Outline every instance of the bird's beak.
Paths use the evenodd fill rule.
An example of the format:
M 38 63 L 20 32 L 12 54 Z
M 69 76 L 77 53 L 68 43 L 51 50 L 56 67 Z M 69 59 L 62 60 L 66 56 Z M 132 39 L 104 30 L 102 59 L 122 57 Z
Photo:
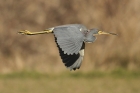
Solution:
M 102 31 L 98 31 L 99 36 L 100 35 L 103 34 L 107 34 L 110 35 L 108 34 L 113 35 L 118 35 L 118 34 L 107 32 Z

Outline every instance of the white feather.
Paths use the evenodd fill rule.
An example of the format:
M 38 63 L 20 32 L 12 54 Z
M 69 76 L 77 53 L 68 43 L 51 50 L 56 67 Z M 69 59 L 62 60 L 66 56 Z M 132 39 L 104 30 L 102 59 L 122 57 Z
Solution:
M 82 56 L 83 58 L 84 54 L 84 49 L 83 49 L 79 51 L 81 57 Z

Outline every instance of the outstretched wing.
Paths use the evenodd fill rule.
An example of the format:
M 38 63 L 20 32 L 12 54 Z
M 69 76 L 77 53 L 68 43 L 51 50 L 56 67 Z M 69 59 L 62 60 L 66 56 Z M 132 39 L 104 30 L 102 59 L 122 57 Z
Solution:
M 79 69 L 83 60 L 84 53 L 85 43 L 83 42 L 82 46 L 79 51 L 78 54 L 74 54 L 70 55 L 64 53 L 64 51 L 62 51 L 62 50 L 59 46 L 57 42 L 57 40 L 55 37 L 55 41 L 59 50 L 59 53 L 63 62 L 67 68 L 71 69 L 69 70 L 74 70 Z
M 53 30 L 54 36 L 55 36 L 57 40 L 56 41 L 61 49 L 63 49 L 61 50 L 65 52 L 63 53 L 69 55 L 72 54 L 70 55 L 74 54 L 78 54 L 82 46 L 84 38 L 84 36 L 78 27 L 74 25 L 68 25 L 64 26 L 61 27 L 61 26 L 55 28 L 55 26 Z

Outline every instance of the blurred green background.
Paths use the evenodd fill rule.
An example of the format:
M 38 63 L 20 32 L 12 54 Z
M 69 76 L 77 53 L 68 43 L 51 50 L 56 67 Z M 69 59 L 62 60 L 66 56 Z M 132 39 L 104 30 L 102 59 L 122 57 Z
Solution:
M 68 93 L 74 92 L 75 93 L 90 93 L 94 92 L 99 93 L 125 93 L 123 92 L 132 93 L 139 93 L 140 80 L 140 9 L 140 0 L 0 0 L 0 93 L 39 93 L 37 92 L 44 93 L 44 92 L 53 93 L 58 92 L 63 93 L 67 92 Z M 119 34 L 119 37 L 113 36 L 98 36 L 98 39 L 92 44 L 86 44 L 85 54 L 83 62 L 81 68 L 78 70 L 70 72 L 64 65 L 61 60 L 52 34 L 45 35 L 29 36 L 25 36 L 17 34 L 18 31 L 26 29 L 32 31 L 40 31 L 50 27 L 67 24 L 74 24 L 77 23 L 83 24 L 89 28 L 98 28 L 105 31 L 109 32 L 113 32 Z

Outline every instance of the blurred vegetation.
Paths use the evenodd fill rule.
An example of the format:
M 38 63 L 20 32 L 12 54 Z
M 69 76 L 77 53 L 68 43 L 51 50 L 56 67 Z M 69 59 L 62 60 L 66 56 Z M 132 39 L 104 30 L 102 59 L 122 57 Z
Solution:
M 126 93 L 124 92 L 131 93 L 139 93 L 140 91 L 139 87 L 140 85 L 140 73 L 136 71 L 134 73 L 132 70 L 132 72 L 125 70 L 118 69 L 110 72 L 95 71 L 87 72 L 73 72 L 75 73 L 62 72 L 58 74 L 51 73 L 47 73 L 31 72 L 25 71 L 21 72 L 17 72 L 4 74 L 0 74 L 0 93 L 54 93 L 58 92 L 63 93 L 72 93 L 70 92 L 77 93 L 104 93 Z
M 140 70 L 140 13 L 139 9 L 140 9 L 140 0 L 50 0 L 1 0 L 0 5 L 0 65 L 0 73 L 7 73 L 17 71 L 21 71 L 25 70 L 29 71 L 48 72 L 58 72 L 65 71 L 66 69 L 59 56 L 59 53 L 57 49 L 56 45 L 54 41 L 53 35 L 24 36 L 17 34 L 18 31 L 26 29 L 33 31 L 38 31 L 43 30 L 47 28 L 59 25 L 77 23 L 83 24 L 90 28 L 98 28 L 105 31 L 112 32 L 119 34 L 119 37 L 111 36 L 98 36 L 98 39 L 92 44 L 86 44 L 85 54 L 84 61 L 80 69 L 82 71 L 103 70 L 101 71 L 113 70 L 117 68 L 122 68 L 128 70 Z
M 110 72 L 99 71 L 95 70 L 97 71 L 81 72 L 83 71 L 69 73 L 65 71 L 58 74 L 54 73 L 42 73 L 34 71 L 30 72 L 28 71 L 14 72 L 10 73 L 0 74 L 0 79 L 12 79 L 17 78 L 24 79 L 28 78 L 35 79 L 42 79 L 40 78 L 44 79 L 49 78 L 47 79 L 63 78 L 76 78 L 74 79 L 81 78 L 89 79 L 98 78 L 107 78 L 122 79 L 133 79 L 140 78 L 140 72 L 138 71 L 129 71 L 121 69 L 115 69 L 117 70 L 108 71 Z

